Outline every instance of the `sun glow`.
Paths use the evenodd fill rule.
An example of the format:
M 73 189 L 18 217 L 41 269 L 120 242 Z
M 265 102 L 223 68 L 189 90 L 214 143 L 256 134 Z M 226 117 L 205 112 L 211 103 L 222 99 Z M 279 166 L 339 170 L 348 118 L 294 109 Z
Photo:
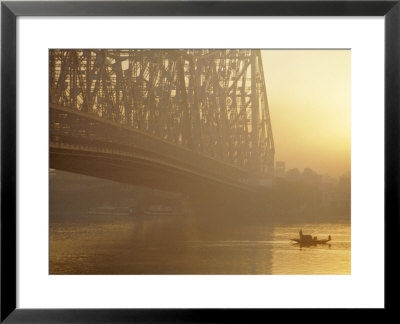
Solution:
M 313 169 L 319 173 L 327 173 L 333 176 L 339 176 L 350 170 L 351 118 L 351 72 L 350 68 L 351 50 L 262 50 L 263 64 L 273 129 L 276 152 L 275 159 L 286 161 L 287 168 L 297 168 L 301 170 L 308 167 Z

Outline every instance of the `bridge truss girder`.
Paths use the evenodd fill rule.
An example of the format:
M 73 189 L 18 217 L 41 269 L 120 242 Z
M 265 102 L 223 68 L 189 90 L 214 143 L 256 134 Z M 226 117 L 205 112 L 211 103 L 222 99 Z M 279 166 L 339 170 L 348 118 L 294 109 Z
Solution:
M 89 114 L 148 133 L 161 139 L 244 169 L 254 176 L 269 177 L 274 173 L 274 143 L 260 50 L 254 50 L 98 50 L 50 50 L 50 103 Z M 61 126 L 55 121 L 50 127 L 56 129 Z M 82 129 L 82 137 L 91 137 Z

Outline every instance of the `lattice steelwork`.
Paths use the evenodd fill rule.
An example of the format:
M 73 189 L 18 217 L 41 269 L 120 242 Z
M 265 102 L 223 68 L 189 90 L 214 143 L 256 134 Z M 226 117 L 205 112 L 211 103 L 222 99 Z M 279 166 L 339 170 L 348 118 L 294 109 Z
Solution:
M 162 139 L 245 169 L 254 174 L 271 175 L 274 167 L 274 145 L 260 50 L 94 50 L 50 50 L 50 100 L 51 104 L 86 113 L 154 135 Z M 80 131 L 85 136 L 85 128 Z

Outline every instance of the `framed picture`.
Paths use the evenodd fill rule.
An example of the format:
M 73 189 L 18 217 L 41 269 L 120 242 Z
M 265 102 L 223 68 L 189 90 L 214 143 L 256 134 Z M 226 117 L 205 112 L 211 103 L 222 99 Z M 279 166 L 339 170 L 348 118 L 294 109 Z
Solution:
M 274 308 L 392 308 L 394 302 L 388 295 L 398 281 L 390 264 L 394 238 L 398 237 L 399 17 L 399 1 L 218 1 L 34 2 L 6 1 L 2 2 L 1 127 L 2 148 L 1 247 L 1 321 L 13 322 L 225 322 L 245 320 Z

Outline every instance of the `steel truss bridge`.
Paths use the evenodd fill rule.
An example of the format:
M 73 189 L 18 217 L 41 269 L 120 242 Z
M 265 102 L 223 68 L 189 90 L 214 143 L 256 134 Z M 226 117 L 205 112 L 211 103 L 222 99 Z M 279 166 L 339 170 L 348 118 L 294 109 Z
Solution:
M 104 49 L 68 50 L 50 50 L 49 58 L 50 138 L 50 167 L 57 169 L 167 190 L 183 192 L 215 192 L 219 191 L 254 192 L 268 183 L 274 173 L 274 145 L 260 50 L 146 50 Z

